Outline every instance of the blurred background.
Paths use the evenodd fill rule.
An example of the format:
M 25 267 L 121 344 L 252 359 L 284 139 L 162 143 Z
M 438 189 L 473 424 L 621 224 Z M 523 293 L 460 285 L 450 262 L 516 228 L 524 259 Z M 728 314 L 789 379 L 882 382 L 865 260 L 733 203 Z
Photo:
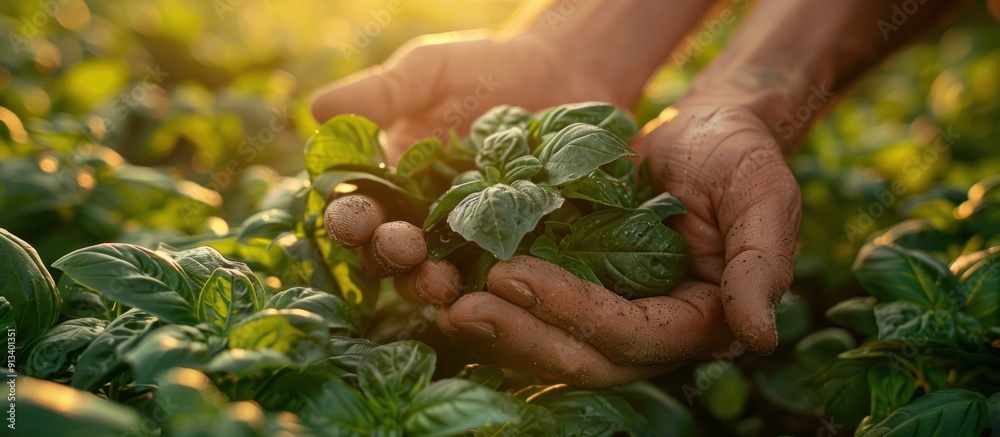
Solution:
M 308 96 L 317 87 L 384 60 L 397 46 L 418 35 L 474 28 L 499 29 L 518 8 L 535 6 L 513 0 L 394 0 L 390 1 L 160 0 L 106 2 L 75 0 L 3 0 L 0 4 L 0 224 L 37 247 L 46 263 L 76 248 L 109 240 L 149 245 L 208 232 L 221 235 L 252 214 L 268 207 L 275 193 L 301 189 L 302 145 L 317 125 L 308 112 Z M 848 268 L 870 233 L 907 218 L 924 218 L 947 228 L 971 184 L 1000 171 L 1000 26 L 985 1 L 964 2 L 954 15 L 860 80 L 835 108 L 815 124 L 801 152 L 790 160 L 802 187 L 804 210 L 794 284 L 778 319 L 782 346 L 774 357 L 740 357 L 718 384 L 723 395 L 701 397 L 690 403 L 702 431 L 756 435 L 762 431 L 814 432 L 821 423 L 808 406 L 785 393 L 778 375 L 796 339 L 828 325 L 822 312 L 836 302 L 861 293 Z M 685 54 L 683 65 L 666 65 L 653 79 L 637 112 L 640 123 L 653 117 L 686 90 L 692 76 L 723 48 L 738 20 L 719 35 L 700 27 L 678 49 Z M 693 384 L 700 368 L 692 364 L 656 381 L 684 402 L 683 384 Z M 748 9 L 740 2 L 723 1 L 719 7 L 743 17 Z

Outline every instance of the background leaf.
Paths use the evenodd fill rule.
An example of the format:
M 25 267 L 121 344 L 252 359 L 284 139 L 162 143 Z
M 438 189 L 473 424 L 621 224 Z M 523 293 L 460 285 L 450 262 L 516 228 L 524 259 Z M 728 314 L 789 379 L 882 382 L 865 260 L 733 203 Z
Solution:
M 93 318 L 81 318 L 67 321 L 56 326 L 39 337 L 27 348 L 22 370 L 25 375 L 43 379 L 64 379 L 78 357 L 84 350 L 105 328 L 108 322 L 104 320 Z
M 253 285 L 248 277 L 237 270 L 221 267 L 216 269 L 208 279 L 199 294 L 196 309 L 199 320 L 213 324 L 223 332 L 227 332 L 231 326 L 260 309 L 262 302 L 258 302 Z
M 405 413 L 403 425 L 409 435 L 459 435 L 490 424 L 502 424 L 514 419 L 514 415 L 496 407 L 500 402 L 500 396 L 491 389 L 465 379 L 445 379 L 433 383 L 416 394 Z
M 368 165 L 376 167 L 385 166 L 385 158 L 378 137 L 380 129 L 376 124 L 366 118 L 354 115 L 340 115 L 332 118 L 321 126 L 313 136 L 306 143 L 304 152 L 307 169 L 311 178 L 315 178 L 329 168 L 338 165 Z
M 109 323 L 103 332 L 99 333 L 81 354 L 77 362 L 72 381 L 72 387 L 83 390 L 92 390 L 107 382 L 117 373 L 127 367 L 124 360 L 124 353 L 141 338 L 144 333 L 158 321 L 156 317 L 137 309 L 131 309 Z
M 945 389 L 926 394 L 904 407 L 897 410 L 863 434 L 865 436 L 885 436 L 889 435 L 926 436 L 948 435 L 953 436 L 978 436 L 982 431 L 990 426 L 987 399 L 981 394 L 961 389 Z
M 228 333 L 229 347 L 233 349 L 245 349 L 249 350 L 270 349 L 287 354 L 295 362 L 302 366 L 327 356 L 329 337 L 326 322 L 319 316 L 310 312 L 298 309 L 273 309 L 269 308 L 245 319 L 232 328 Z
M 927 309 L 959 309 L 966 298 L 955 294 L 957 282 L 946 266 L 923 253 L 890 245 L 865 244 L 851 269 L 864 288 L 881 302 L 889 302 L 900 300 L 915 303 Z
M 56 323 L 59 314 L 60 298 L 54 282 L 44 266 L 36 251 L 25 242 L 0 227 L 0 295 L 10 303 L 13 313 L 12 317 L 18 329 L 16 343 L 19 347 L 26 345 L 41 335 Z
M 429 384 L 436 362 L 436 356 L 433 349 L 422 343 L 414 341 L 400 341 L 376 347 L 361 358 L 357 370 L 360 389 L 377 413 L 392 417 L 396 417 L 404 411 L 414 396 Z
M 60 269 L 78 283 L 122 304 L 141 309 L 171 323 L 192 324 L 197 322 L 193 304 L 196 300 L 188 279 L 180 269 L 178 264 L 160 254 L 138 246 L 114 243 L 93 246 L 74 251 L 55 262 L 53 266 Z
M 357 315 L 349 304 L 342 299 L 329 293 L 309 287 L 293 287 L 277 294 L 267 301 L 265 308 L 286 309 L 301 309 L 317 315 L 325 321 L 330 329 L 340 329 L 355 333 L 360 333 L 362 329 L 361 323 Z

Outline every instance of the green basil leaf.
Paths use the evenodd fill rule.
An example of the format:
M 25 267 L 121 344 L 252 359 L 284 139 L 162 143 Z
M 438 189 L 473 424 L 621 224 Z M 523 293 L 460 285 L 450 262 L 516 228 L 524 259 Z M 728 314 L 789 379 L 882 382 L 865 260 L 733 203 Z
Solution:
M 647 381 L 639 381 L 610 389 L 612 393 L 626 400 L 633 408 L 637 414 L 634 432 L 638 436 L 649 435 L 661 435 L 694 437 L 694 422 L 690 412 L 683 404 L 668 395 L 654 385 Z
M 553 263 L 557 263 L 560 257 L 559 248 L 557 243 L 552 238 L 547 235 L 541 235 L 535 239 L 528 252 L 533 256 L 540 258 Z
M 518 180 L 527 180 L 539 173 L 542 169 L 542 162 L 535 157 L 530 155 L 526 155 L 514 159 L 506 163 L 503 170 L 505 181 L 510 182 Z
M 62 275 L 57 283 L 57 287 L 61 298 L 61 313 L 71 318 L 93 317 L 105 320 L 109 320 L 113 317 L 110 311 L 115 304 L 93 290 L 87 288 L 75 282 L 67 275 Z
M 113 243 L 92 246 L 75 251 L 56 261 L 52 266 L 61 270 L 76 282 L 122 304 L 141 309 L 170 323 L 193 324 L 197 322 L 193 306 L 196 298 L 187 277 L 174 261 L 148 249 L 133 245 Z
M 913 250 L 946 254 L 950 247 L 959 244 L 957 240 L 951 235 L 934 227 L 929 221 L 922 219 L 911 219 L 899 223 L 878 234 L 881 244 L 889 244 Z
M 508 163 L 523 156 L 530 155 L 530 151 L 527 140 L 523 129 L 517 127 L 513 127 L 490 135 L 485 140 L 482 146 L 477 153 L 475 160 L 476 165 L 480 170 L 485 172 L 488 167 L 494 167 L 498 169 L 504 169 Z
M 563 255 L 578 259 L 588 266 L 605 287 L 621 295 L 634 298 L 662 295 L 677 285 L 683 278 L 690 260 L 688 247 L 683 237 L 664 225 L 656 214 L 647 209 L 625 210 L 616 209 L 596 212 L 583 217 L 573 225 L 573 232 L 563 239 Z
M 335 378 L 327 381 L 323 384 L 318 396 L 307 398 L 304 408 L 300 415 L 304 423 L 316 430 L 321 434 L 330 435 L 369 435 L 380 421 L 366 403 L 362 395 L 342 381 Z
M 544 171 L 542 182 L 555 186 L 574 181 L 592 172 L 601 166 L 624 156 L 637 156 L 622 140 L 605 130 L 595 126 L 577 123 L 569 125 L 541 145 L 533 154 L 542 162 Z
M 877 423 L 889 416 L 892 412 L 908 404 L 916 389 L 914 381 L 909 375 L 891 367 L 886 363 L 881 363 L 870 369 L 867 376 L 871 394 L 871 412 L 866 421 Z
M 464 291 L 466 294 L 485 290 L 488 274 L 492 267 L 499 263 L 500 259 L 492 253 L 487 251 L 482 251 L 480 255 L 468 270 L 466 276 L 464 283 Z
M 379 139 L 380 128 L 372 121 L 356 115 L 339 115 L 324 123 L 306 143 L 304 152 L 306 165 L 310 178 L 314 179 L 329 168 L 339 165 L 367 165 L 378 167 L 385 165 L 385 157 Z
M 448 225 L 439 223 L 437 226 L 434 226 L 430 229 L 425 231 L 425 237 L 427 245 L 427 253 L 428 259 L 437 260 L 444 258 L 456 250 L 468 244 L 468 241 L 461 237 L 461 235 L 455 232 Z
M 212 323 L 223 332 L 227 331 L 238 321 L 260 310 L 262 304 L 258 301 L 253 285 L 247 276 L 237 270 L 220 267 L 213 272 L 200 291 L 196 309 L 200 321 Z
M 635 428 L 636 418 L 636 413 L 629 403 L 621 397 L 606 391 L 571 390 L 573 391 L 558 391 L 552 394 L 538 397 L 533 403 L 548 409 L 556 416 L 560 425 L 560 435 L 598 435 L 605 436 L 612 435 L 618 432 L 627 432 Z
M 560 436 L 560 424 L 557 418 L 551 411 L 544 407 L 526 403 L 511 393 L 498 392 L 498 402 L 494 403 L 494 408 L 498 413 L 513 416 L 513 420 L 499 424 L 489 424 L 476 430 L 474 436 L 491 436 L 495 437 L 506 436 L 555 437 Z
M 869 243 L 862 248 L 851 269 L 864 288 L 881 302 L 903 301 L 915 303 L 927 309 L 960 309 L 965 300 L 964 296 L 959 296 L 954 292 L 958 289 L 956 280 L 947 267 L 924 253 L 890 245 L 879 245 Z
M 197 290 L 201 290 L 217 268 L 223 267 L 237 271 L 245 275 L 252 285 L 254 292 L 256 302 L 263 303 L 265 294 L 264 287 L 260 280 L 248 265 L 243 262 L 230 260 L 226 258 L 215 248 L 208 246 L 202 246 L 182 251 L 177 251 L 162 245 L 156 251 L 166 254 L 174 259 L 184 273 L 196 284 Z
M 977 436 L 990 426 L 989 411 L 986 397 L 979 393 L 961 389 L 946 389 L 932 392 L 918 398 L 908 405 L 897 410 L 867 431 L 863 436 L 884 436 L 888 435 L 925 436 L 952 435 L 957 436 Z
M 166 325 L 154 330 L 142 338 L 124 353 L 124 359 L 131 367 L 137 384 L 154 384 L 157 376 L 162 372 L 171 368 L 180 367 L 200 368 L 207 364 L 215 353 L 221 349 L 221 343 L 211 342 L 204 332 L 192 326 L 182 325 Z
M 832 362 L 803 379 L 802 385 L 813 389 L 806 393 L 813 397 L 821 405 L 828 416 L 837 418 L 839 423 L 855 424 L 860 422 L 870 411 L 870 393 L 867 381 L 867 375 L 872 359 L 852 359 L 848 360 L 840 359 Z
M 497 366 L 476 364 L 468 364 L 455 377 L 461 379 L 465 379 L 476 383 L 495 391 L 504 381 L 504 376 L 503 369 Z
M 16 330 L 15 315 L 12 305 L 2 296 L 0 296 L 0 332 L 6 332 L 12 330 Z
M 88 391 L 98 388 L 127 367 L 124 360 L 124 354 L 150 327 L 155 325 L 158 319 L 154 316 L 137 309 L 131 309 L 109 323 L 104 331 L 97 335 L 82 353 L 77 361 L 71 385 L 75 388 Z
M 292 214 L 286 211 L 275 209 L 270 209 L 253 214 L 242 222 L 236 237 L 238 243 L 245 243 L 253 239 L 263 239 L 268 241 L 272 241 L 283 233 L 295 230 L 295 219 Z
M 370 172 L 338 169 L 331 169 L 315 177 L 312 187 L 323 199 L 330 199 L 338 185 L 342 183 L 360 183 L 364 182 L 373 183 L 375 187 L 381 187 L 394 194 L 398 194 L 415 203 L 425 204 L 429 201 L 423 197 L 413 189 L 399 185 L 398 181 L 393 181 L 386 178 L 387 175 L 378 175 Z
M 878 330 L 874 314 L 874 307 L 878 301 L 875 297 L 867 296 L 862 296 L 848 299 L 836 304 L 827 310 L 825 314 L 828 319 L 839 325 L 856 331 L 869 336 L 877 336 Z
M 795 414 L 818 415 L 820 410 L 809 397 L 807 388 L 800 384 L 800 380 L 811 373 L 803 367 L 794 365 L 785 365 L 772 372 L 765 369 L 758 369 L 755 373 L 754 381 L 761 394 L 765 399 L 781 409 Z
M 150 419 L 142 418 L 131 408 L 54 382 L 25 377 L 17 378 L 17 401 L 16 418 L 18 423 L 13 435 L 56 436 L 84 435 L 95 436 L 128 435 L 137 432 Z
M 491 186 L 485 180 L 481 180 L 472 181 L 459 185 L 454 186 L 442 195 L 432 206 L 423 226 L 425 230 L 429 230 L 443 218 L 447 216 L 455 207 L 467 197 L 472 194 L 483 190 Z
M 503 260 L 513 256 L 523 237 L 535 228 L 542 217 L 558 208 L 563 202 L 563 198 L 554 190 L 541 187 L 529 181 L 515 181 L 512 185 L 496 184 L 482 191 L 471 194 L 460 202 L 449 215 L 447 221 L 449 225 L 465 239 L 473 242 Z
M 228 349 L 217 354 L 201 369 L 207 372 L 228 374 L 238 377 L 250 375 L 256 372 L 281 368 L 285 366 L 303 367 L 303 363 L 296 363 L 286 354 L 273 349 L 259 349 L 255 350 L 239 349 Z
M 998 392 L 989 397 L 988 402 L 989 408 L 990 424 L 991 430 L 1000 430 L 1000 392 Z
M 360 359 L 357 370 L 359 387 L 375 411 L 389 417 L 398 417 L 417 393 L 427 387 L 433 374 L 436 361 L 434 350 L 422 343 L 414 341 L 400 341 L 374 348 Z
M 483 146 L 487 137 L 495 133 L 503 131 L 513 127 L 523 127 L 526 122 L 530 119 L 531 113 L 522 108 L 508 105 L 501 105 L 492 108 L 475 120 L 470 127 L 470 134 L 469 139 L 473 145 L 475 151 L 479 151 Z
M 688 212 L 686 206 L 677 198 L 666 191 L 644 202 L 638 207 L 641 208 L 652 210 L 661 220 L 673 215 L 684 214 Z
M 589 265 L 576 257 L 564 254 L 560 254 L 555 264 L 571 273 L 581 279 L 601 285 L 602 284 L 601 280 Z
M 408 178 L 411 177 L 418 172 L 430 167 L 435 162 L 442 159 L 444 147 L 440 141 L 433 137 L 427 137 L 408 147 L 400 158 L 395 170 L 397 175 Z
M 964 270 L 960 279 L 961 284 L 965 289 L 968 296 L 966 304 L 963 311 L 979 320 L 985 326 L 1000 326 L 1000 248 L 993 248 L 987 255 Z
M 313 362 L 301 372 L 324 377 L 336 377 L 357 387 L 357 371 L 360 360 L 372 350 L 380 345 L 367 339 L 336 336 L 330 338 L 330 354 L 325 359 Z
M 105 328 L 108 322 L 104 320 L 93 318 L 81 318 L 67 321 L 57 325 L 43 334 L 28 346 L 23 366 L 23 374 L 30 376 L 43 379 L 65 379 L 78 357 L 87 347 Z
M 362 330 L 361 322 L 352 307 L 342 299 L 332 294 L 317 289 L 306 287 L 293 287 L 277 294 L 267 301 L 265 308 L 284 309 L 301 309 L 320 316 L 327 324 L 330 329 L 344 330 L 354 333 L 360 334 Z
M 452 185 L 456 186 L 475 181 L 479 181 L 484 179 L 484 175 L 478 170 L 468 170 L 463 172 L 462 172 L 455 176 L 452 181 Z
M 614 178 L 600 170 L 595 170 L 594 172 L 574 182 L 568 184 L 559 191 L 565 197 L 586 200 L 608 206 L 627 209 L 636 207 L 637 203 L 633 197 L 628 185 L 624 181 Z
M 40 336 L 56 323 L 59 315 L 60 297 L 54 282 L 34 249 L 25 242 L 0 227 L 0 295 L 10 303 L 13 311 L 13 318 L 18 330 L 16 341 L 16 346 L 24 346 Z
M 720 360 L 699 364 L 694 371 L 697 378 L 703 378 L 707 375 L 711 375 L 712 383 L 705 389 L 701 391 L 699 399 L 713 417 L 722 422 L 728 422 L 740 417 L 749 398 L 750 390 L 749 384 L 739 368 L 725 361 Z
M 795 344 L 795 353 L 798 363 L 811 370 L 821 369 L 830 363 L 840 354 L 856 347 L 856 342 L 851 334 L 841 328 L 827 328 L 808 335 Z
M 544 138 L 547 134 L 555 133 L 574 123 L 582 123 L 596 126 L 608 131 L 624 141 L 628 141 L 638 132 L 638 128 L 631 116 L 610 104 L 601 102 L 584 102 L 555 107 L 546 111 L 538 117 L 539 123 L 533 127 L 532 134 L 537 138 Z
M 943 344 L 955 344 L 957 337 L 957 331 L 953 317 L 947 310 L 928 310 L 916 304 L 909 302 L 890 302 L 876 305 L 874 311 L 879 333 L 878 338 L 882 341 L 928 341 Z
M 268 308 L 241 321 L 228 332 L 229 348 L 250 350 L 269 349 L 284 353 L 296 363 L 304 365 L 327 356 L 329 337 L 326 321 L 316 314 L 301 309 L 272 309 Z
M 517 418 L 513 414 L 497 409 L 496 405 L 499 401 L 500 395 L 486 387 L 464 379 L 445 379 L 436 382 L 417 393 L 405 413 L 403 425 L 408 435 L 461 435 L 479 427 L 506 423 Z

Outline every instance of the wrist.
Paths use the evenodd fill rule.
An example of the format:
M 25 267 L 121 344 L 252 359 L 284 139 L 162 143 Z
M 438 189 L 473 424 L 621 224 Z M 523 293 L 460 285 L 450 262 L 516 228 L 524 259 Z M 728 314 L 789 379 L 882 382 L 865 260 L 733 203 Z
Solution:
M 835 95 L 835 82 L 833 76 L 823 73 L 826 69 L 818 68 L 813 70 L 740 64 L 710 66 L 696 77 L 689 91 L 682 100 L 689 102 L 707 103 L 743 107 L 758 117 L 767 128 L 786 154 L 794 152 L 805 136 L 812 121 L 821 115 L 824 109 L 832 103 Z

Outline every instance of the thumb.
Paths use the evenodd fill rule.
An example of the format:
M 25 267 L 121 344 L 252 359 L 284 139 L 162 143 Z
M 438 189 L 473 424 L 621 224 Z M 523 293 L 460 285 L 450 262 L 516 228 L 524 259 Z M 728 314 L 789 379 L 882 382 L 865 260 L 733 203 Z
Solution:
M 434 59 L 434 50 L 422 50 L 418 49 L 403 55 L 398 62 L 384 69 L 378 66 L 359 72 L 335 82 L 323 88 L 316 93 L 311 104 L 312 115 L 319 121 L 323 122 L 339 114 L 354 113 L 367 117 L 386 129 L 400 119 L 421 111 L 431 105 L 438 85 L 433 82 L 441 63 Z

